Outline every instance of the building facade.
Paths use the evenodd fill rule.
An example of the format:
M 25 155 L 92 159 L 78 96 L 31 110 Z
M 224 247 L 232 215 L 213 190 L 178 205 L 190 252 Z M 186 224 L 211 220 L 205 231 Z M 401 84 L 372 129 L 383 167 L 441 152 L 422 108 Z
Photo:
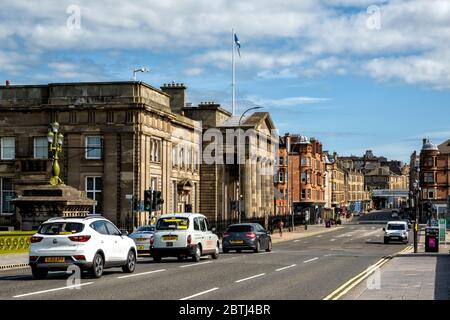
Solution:
M 341 166 L 338 160 L 336 152 L 334 154 L 330 164 L 327 165 L 327 170 L 330 177 L 331 195 L 331 206 L 334 212 L 332 217 L 336 218 L 343 214 L 346 214 L 348 205 L 346 191 L 348 188 L 345 183 L 347 182 L 345 169 Z
M 134 219 L 134 225 L 148 223 L 151 218 L 150 213 L 142 210 L 143 190 L 152 189 L 162 192 L 163 204 L 153 215 L 176 211 L 199 211 L 200 166 L 195 160 L 200 150 L 201 128 L 199 123 L 182 115 L 178 108 L 184 103 L 185 86 L 176 84 L 166 85 L 160 89 L 141 82 L 100 82 L 96 83 L 61 83 L 33 86 L 0 86 L 0 110 L 2 125 L 0 129 L 1 156 L 0 161 L 0 181 L 2 188 L 2 216 L 5 223 L 11 223 L 15 212 L 8 200 L 30 186 L 49 183 L 51 161 L 46 138 L 50 122 L 58 122 L 64 137 L 63 152 L 60 158 L 62 177 L 65 184 L 86 192 L 87 196 L 97 201 L 97 205 L 92 208 L 92 213 L 102 214 L 121 227 L 129 227 Z
M 196 107 L 190 106 L 184 108 L 184 114 L 189 117 L 202 123 L 204 140 L 203 145 L 203 161 L 201 165 L 201 182 L 200 209 L 210 220 L 218 222 L 219 228 L 231 221 L 237 221 L 240 215 L 243 220 L 263 219 L 267 227 L 269 217 L 275 215 L 273 175 L 275 171 L 276 146 L 278 142 L 278 137 L 275 133 L 275 127 L 268 112 L 256 112 L 246 117 L 234 116 L 215 103 L 203 103 Z
M 421 189 L 420 204 L 423 209 L 424 202 L 431 202 L 435 209 L 434 211 L 435 217 L 446 217 L 450 221 L 448 213 L 449 209 L 447 206 L 450 201 L 450 139 L 439 145 L 435 145 L 428 139 L 424 139 L 422 148 L 420 154 L 420 175 L 419 177 Z M 422 222 L 426 218 L 422 216 Z

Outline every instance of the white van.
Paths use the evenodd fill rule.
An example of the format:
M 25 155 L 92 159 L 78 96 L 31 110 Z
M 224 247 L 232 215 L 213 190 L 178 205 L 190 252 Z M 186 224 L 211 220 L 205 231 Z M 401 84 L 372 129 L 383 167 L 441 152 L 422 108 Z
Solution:
M 389 221 L 386 225 L 386 227 L 382 229 L 385 232 L 384 237 L 384 243 L 387 244 L 391 241 L 399 241 L 404 243 L 408 243 L 409 236 L 408 231 L 408 226 L 407 222 L 403 221 Z

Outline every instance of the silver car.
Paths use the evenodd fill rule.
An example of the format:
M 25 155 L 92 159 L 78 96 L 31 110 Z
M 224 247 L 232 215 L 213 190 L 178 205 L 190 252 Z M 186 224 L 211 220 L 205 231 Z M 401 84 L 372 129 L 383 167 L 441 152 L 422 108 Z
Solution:
M 153 225 L 144 225 L 139 227 L 138 227 L 136 231 L 129 235 L 129 237 L 133 239 L 136 245 L 139 254 L 140 253 L 150 253 L 150 239 L 154 233 L 155 231 L 155 226 Z

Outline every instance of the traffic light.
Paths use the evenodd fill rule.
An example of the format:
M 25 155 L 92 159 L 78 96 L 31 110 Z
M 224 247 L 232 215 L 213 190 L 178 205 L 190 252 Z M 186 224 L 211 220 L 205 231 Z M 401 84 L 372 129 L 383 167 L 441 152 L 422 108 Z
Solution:
M 162 194 L 161 191 L 154 191 L 153 199 L 154 203 L 153 208 L 155 210 L 159 210 L 161 205 L 165 202 L 164 201 L 161 197 Z
M 152 206 L 153 198 L 152 190 L 145 190 L 144 193 L 144 210 L 147 211 L 151 211 Z

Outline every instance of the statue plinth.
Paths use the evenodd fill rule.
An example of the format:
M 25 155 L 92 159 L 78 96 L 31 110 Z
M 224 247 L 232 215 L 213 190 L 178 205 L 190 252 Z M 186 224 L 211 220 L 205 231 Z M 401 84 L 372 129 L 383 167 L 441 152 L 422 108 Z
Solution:
M 25 189 L 22 195 L 12 201 L 17 209 L 19 219 L 21 220 L 22 230 L 26 231 L 31 230 L 36 230 L 40 224 L 53 217 L 75 217 L 86 216 L 89 212 L 92 206 L 96 205 L 96 201 L 86 197 L 85 193 L 78 190 L 72 187 L 64 185 L 59 185 L 53 186 L 49 185 L 35 186 L 31 189 Z

